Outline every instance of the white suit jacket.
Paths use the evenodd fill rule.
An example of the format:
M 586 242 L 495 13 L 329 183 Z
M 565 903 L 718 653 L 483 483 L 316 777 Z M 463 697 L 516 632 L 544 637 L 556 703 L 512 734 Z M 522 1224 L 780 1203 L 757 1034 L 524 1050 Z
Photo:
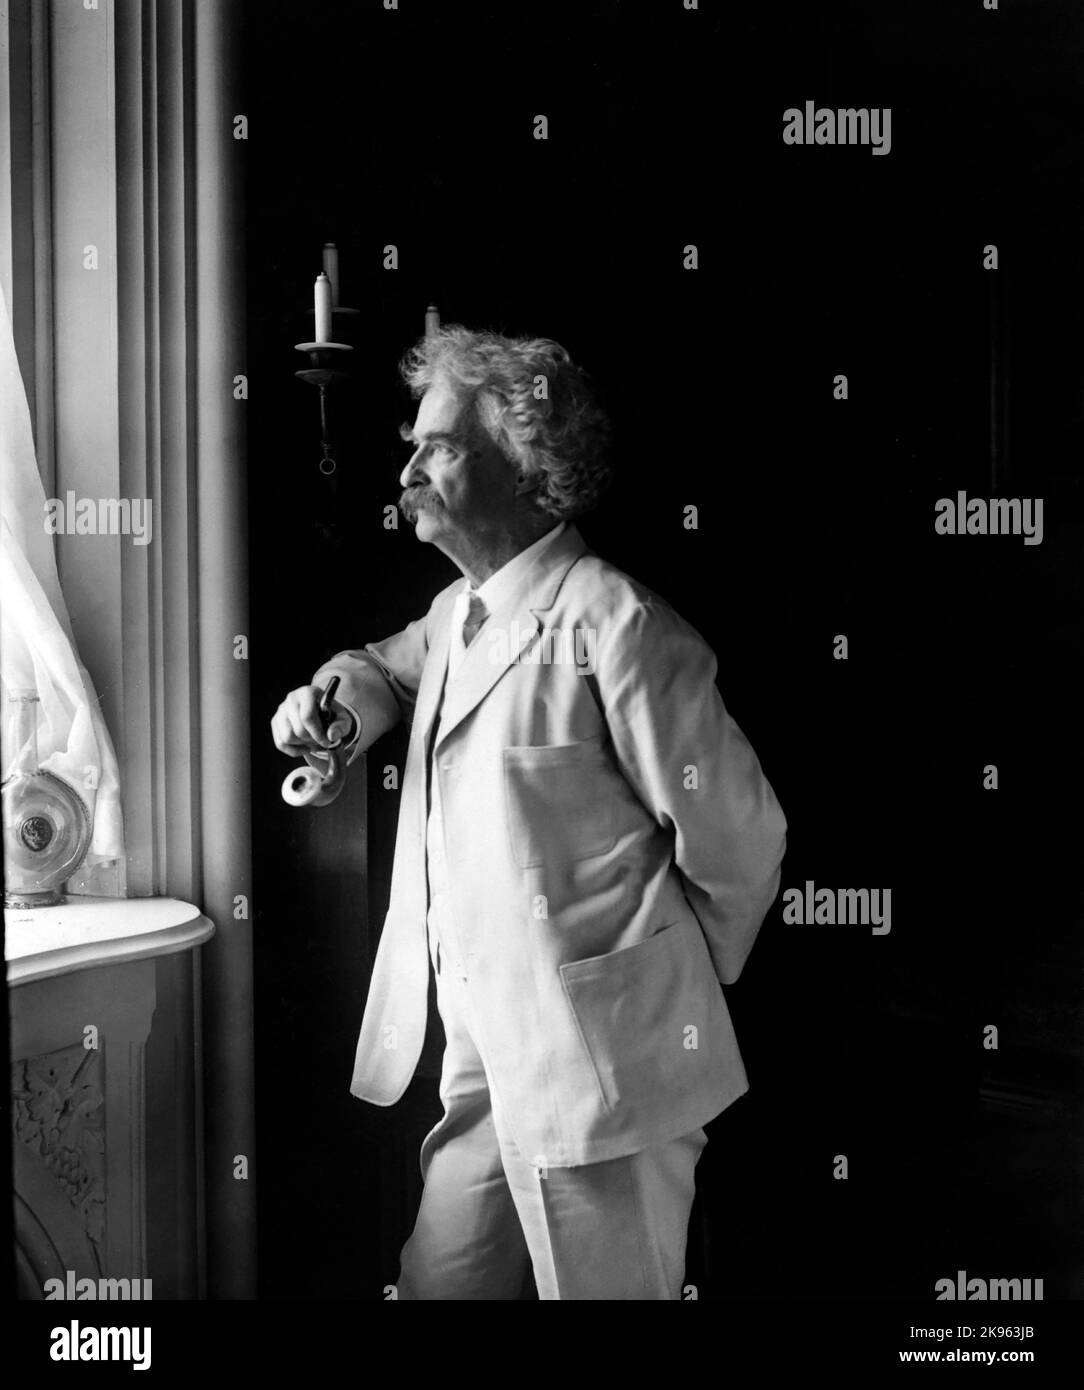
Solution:
M 451 902 L 452 951 L 465 973 L 485 1067 L 521 1154 L 537 1166 L 574 1166 L 618 1157 L 677 1137 L 707 1123 L 749 1087 L 720 983 L 736 981 L 779 886 L 786 822 L 752 748 L 724 707 L 715 683 L 716 660 L 704 640 L 661 599 L 589 551 L 575 527 L 568 527 L 536 560 L 506 603 L 490 615 L 445 694 L 430 774 L 439 781 Z M 339 674 L 339 698 L 360 721 L 352 759 L 401 718 L 410 724 L 389 908 L 377 954 L 356 1055 L 352 1094 L 383 1106 L 400 1099 L 416 1068 L 425 1033 L 428 978 L 426 828 L 427 745 L 445 686 L 450 615 L 461 578 L 437 595 L 427 615 L 385 641 L 334 656 L 312 678 L 317 685 Z M 546 630 L 594 632 L 594 660 L 583 667 L 543 657 L 569 653 Z

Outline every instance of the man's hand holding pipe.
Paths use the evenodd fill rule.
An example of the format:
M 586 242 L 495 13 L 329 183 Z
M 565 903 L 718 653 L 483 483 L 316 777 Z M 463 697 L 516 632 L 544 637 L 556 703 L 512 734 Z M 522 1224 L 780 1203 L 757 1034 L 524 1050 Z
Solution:
M 355 734 L 355 721 L 351 713 L 334 698 L 330 703 L 332 718 L 325 732 L 319 702 L 325 692 L 317 685 L 305 685 L 290 692 L 280 705 L 271 721 L 272 738 L 277 749 L 291 758 L 303 757 L 307 752 L 323 752 L 335 744 L 352 742 Z

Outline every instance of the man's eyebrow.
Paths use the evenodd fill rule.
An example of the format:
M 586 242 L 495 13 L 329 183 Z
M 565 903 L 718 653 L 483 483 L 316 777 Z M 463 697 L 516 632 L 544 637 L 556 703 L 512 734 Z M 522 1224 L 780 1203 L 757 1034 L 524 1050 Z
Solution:
M 447 442 L 462 446 L 465 437 L 456 433 L 441 431 L 430 432 L 417 435 L 409 424 L 403 423 L 399 429 L 400 436 L 405 442 L 416 445 L 425 442 Z

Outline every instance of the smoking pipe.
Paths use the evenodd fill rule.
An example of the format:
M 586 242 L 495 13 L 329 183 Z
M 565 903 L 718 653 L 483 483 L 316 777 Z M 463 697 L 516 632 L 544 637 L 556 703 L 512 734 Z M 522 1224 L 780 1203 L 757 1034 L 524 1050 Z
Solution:
M 308 765 L 294 770 L 288 774 L 283 783 L 281 793 L 284 801 L 291 806 L 324 806 L 334 800 L 342 790 L 346 779 L 346 762 L 341 739 L 322 753 L 306 752 L 304 756 Z M 318 714 L 326 732 L 335 715 L 331 704 L 340 683 L 340 677 L 333 675 L 325 688 L 318 704 Z

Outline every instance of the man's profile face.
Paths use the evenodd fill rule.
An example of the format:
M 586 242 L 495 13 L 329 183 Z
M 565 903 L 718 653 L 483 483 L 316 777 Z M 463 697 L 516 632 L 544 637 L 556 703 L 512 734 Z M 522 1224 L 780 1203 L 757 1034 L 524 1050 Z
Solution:
M 404 490 L 399 504 L 405 518 L 415 524 L 418 539 L 432 543 L 451 555 L 468 552 L 489 533 L 498 534 L 505 529 L 513 513 L 515 471 L 477 422 L 470 398 L 438 378 L 422 396 L 413 428 L 403 426 L 402 437 L 415 448 L 399 479 Z

